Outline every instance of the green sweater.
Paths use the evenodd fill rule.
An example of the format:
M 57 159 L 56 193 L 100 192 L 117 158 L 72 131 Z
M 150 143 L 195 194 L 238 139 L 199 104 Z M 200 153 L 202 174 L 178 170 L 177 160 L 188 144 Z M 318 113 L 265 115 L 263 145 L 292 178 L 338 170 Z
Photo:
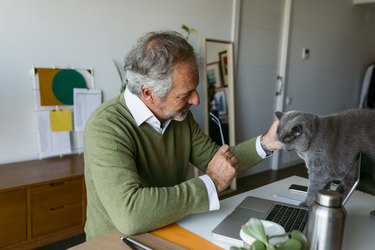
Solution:
M 189 166 L 189 162 L 204 171 L 212 157 L 219 148 L 199 127 L 190 113 L 186 119 L 180 122 L 172 121 L 169 125 L 164 134 L 160 134 L 148 124 L 144 123 L 138 127 L 126 106 L 123 94 L 105 103 L 94 112 L 90 117 L 85 128 L 84 143 L 85 178 L 87 191 L 87 218 L 85 229 L 87 239 L 116 229 L 127 235 L 131 235 L 146 232 L 167 225 L 193 213 L 205 212 L 209 210 L 208 194 L 203 181 L 198 178 L 186 179 Z M 232 150 L 239 160 L 240 169 L 247 168 L 259 162 L 261 158 L 255 150 L 255 138 L 233 147 Z

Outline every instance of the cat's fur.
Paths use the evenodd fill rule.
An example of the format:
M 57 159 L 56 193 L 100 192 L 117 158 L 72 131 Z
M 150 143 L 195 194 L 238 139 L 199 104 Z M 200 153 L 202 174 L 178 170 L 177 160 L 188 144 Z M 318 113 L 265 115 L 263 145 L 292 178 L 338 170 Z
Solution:
M 375 111 L 366 109 L 354 109 L 338 113 L 322 116 L 297 111 L 281 112 L 276 112 L 275 115 L 279 119 L 278 138 L 281 142 L 285 151 L 295 150 L 299 157 L 303 159 L 308 169 L 309 181 L 308 193 L 306 199 L 301 205 L 310 206 L 315 199 L 317 191 L 325 187 L 333 180 L 340 180 L 344 176 L 358 152 L 362 152 L 361 180 L 358 189 L 368 193 L 375 194 Z

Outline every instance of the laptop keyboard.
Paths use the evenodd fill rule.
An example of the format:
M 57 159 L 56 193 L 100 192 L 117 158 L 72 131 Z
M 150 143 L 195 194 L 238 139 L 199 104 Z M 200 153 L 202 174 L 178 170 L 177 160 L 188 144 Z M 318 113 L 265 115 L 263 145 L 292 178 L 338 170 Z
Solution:
M 283 226 L 286 232 L 289 232 L 293 230 L 298 230 L 302 232 L 306 224 L 308 217 L 308 210 L 306 209 L 288 206 L 287 205 L 275 204 L 275 205 L 268 215 L 265 219 L 271 221 L 275 222 Z

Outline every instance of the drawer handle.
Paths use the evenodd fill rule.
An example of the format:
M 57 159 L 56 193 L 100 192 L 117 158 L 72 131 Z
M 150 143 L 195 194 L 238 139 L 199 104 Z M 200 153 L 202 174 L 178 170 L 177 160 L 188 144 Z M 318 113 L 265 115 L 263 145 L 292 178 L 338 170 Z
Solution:
M 64 185 L 68 182 L 64 181 L 60 181 L 62 182 L 56 182 L 48 184 L 52 187 L 63 185 Z
M 60 205 L 62 206 L 58 206 L 56 207 L 50 208 L 50 211 L 53 211 L 65 208 L 65 205 Z

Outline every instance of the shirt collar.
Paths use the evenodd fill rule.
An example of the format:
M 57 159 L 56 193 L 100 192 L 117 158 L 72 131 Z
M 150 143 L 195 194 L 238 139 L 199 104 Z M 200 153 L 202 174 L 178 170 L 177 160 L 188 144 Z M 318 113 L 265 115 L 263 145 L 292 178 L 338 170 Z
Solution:
M 155 116 L 153 114 L 149 109 L 141 100 L 138 96 L 132 93 L 127 89 L 125 89 L 124 94 L 125 101 L 127 106 L 138 126 L 139 126 L 148 119 L 153 116 Z
M 170 119 L 162 124 L 160 122 L 151 111 L 143 102 L 138 96 L 132 93 L 127 89 L 125 89 L 124 94 L 125 101 L 128 108 L 135 121 L 138 126 L 145 122 L 152 126 L 154 129 L 163 134 L 171 121 Z

